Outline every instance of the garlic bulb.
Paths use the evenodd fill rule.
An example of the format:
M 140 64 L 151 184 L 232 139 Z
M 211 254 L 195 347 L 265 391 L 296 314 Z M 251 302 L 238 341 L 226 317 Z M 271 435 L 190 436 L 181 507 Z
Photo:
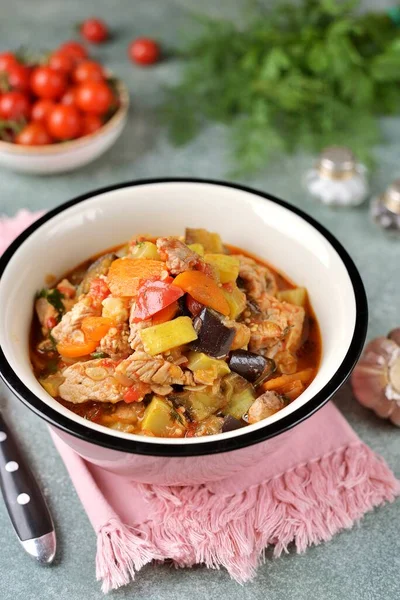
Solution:
M 365 348 L 362 356 L 354 370 L 351 380 L 354 395 L 362 405 L 372 409 L 379 417 L 389 419 L 396 425 L 400 427 L 400 328 L 396 328 L 386 337 L 379 337 L 371 341 Z

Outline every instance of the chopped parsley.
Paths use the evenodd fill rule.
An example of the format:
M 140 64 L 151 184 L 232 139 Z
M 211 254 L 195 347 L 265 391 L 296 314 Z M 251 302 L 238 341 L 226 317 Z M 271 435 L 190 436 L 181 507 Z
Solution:
M 95 359 L 99 359 L 108 358 L 108 354 L 107 354 L 103 352 L 99 351 L 100 352 L 95 352 L 91 353 L 91 356 Z
M 37 294 L 37 298 L 44 298 L 57 310 L 59 321 L 66 310 L 62 301 L 65 296 L 59 290 L 55 288 L 51 290 L 44 288 Z

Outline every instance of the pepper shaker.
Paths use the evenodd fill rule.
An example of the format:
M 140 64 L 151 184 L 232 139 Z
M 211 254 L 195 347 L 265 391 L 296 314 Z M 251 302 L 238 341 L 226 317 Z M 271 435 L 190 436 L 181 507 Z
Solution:
M 364 164 L 358 163 L 353 153 L 349 148 L 340 146 L 332 146 L 324 149 L 320 155 L 317 162 L 314 167 L 305 173 L 304 185 L 311 196 L 319 200 L 326 205 L 343 207 L 360 205 L 366 199 L 369 189 L 367 177 L 367 169 Z
M 370 210 L 372 218 L 376 224 L 385 230 L 392 233 L 400 234 L 400 179 L 397 179 L 388 187 L 384 193 L 379 196 L 372 199 Z

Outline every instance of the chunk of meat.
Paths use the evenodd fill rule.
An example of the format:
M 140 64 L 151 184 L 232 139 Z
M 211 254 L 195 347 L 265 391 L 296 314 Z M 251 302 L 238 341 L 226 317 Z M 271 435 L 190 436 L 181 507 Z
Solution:
M 41 297 L 36 300 L 35 305 L 36 312 L 40 323 L 42 328 L 42 333 L 46 336 L 51 328 L 56 324 L 58 320 L 59 314 L 55 307 L 44 297 Z
M 142 330 L 152 326 L 152 320 L 150 319 L 144 321 L 134 322 L 135 308 L 135 303 L 133 303 L 131 307 L 129 319 L 129 328 L 130 332 L 129 335 L 128 342 L 132 350 L 139 350 L 144 351 L 144 347 L 141 338 L 140 333 Z
M 248 423 L 251 424 L 258 422 L 276 413 L 286 406 L 285 400 L 275 392 L 271 391 L 267 391 L 256 399 L 248 411 Z
M 167 393 L 173 390 L 170 386 L 174 384 L 183 385 L 194 385 L 194 380 L 193 375 L 190 371 L 185 370 L 160 356 L 151 356 L 143 351 L 138 350 L 131 355 L 117 366 L 116 373 L 125 376 L 132 380 L 139 380 L 152 386 L 154 392 L 153 386 L 169 387 Z
M 158 238 L 156 243 L 161 259 L 166 262 L 167 267 L 171 274 L 177 275 L 185 271 L 197 269 L 199 266 L 204 264 L 204 262 L 198 254 L 190 249 L 186 244 L 173 237 L 161 237 L 163 238 Z
M 76 332 L 80 334 L 80 330 L 83 319 L 90 316 L 101 316 L 101 305 L 94 303 L 90 296 L 85 296 L 78 301 L 72 308 L 72 309 L 64 314 L 61 320 L 52 330 L 52 335 L 57 343 L 64 343 L 73 340 Z
M 115 403 L 122 400 L 127 388 L 119 383 L 114 377 L 116 363 L 108 359 L 97 359 L 84 362 L 78 362 L 65 368 L 62 374 L 65 379 L 59 389 L 59 393 L 62 399 L 76 404 L 85 402 L 89 400 L 101 402 L 106 402 Z
M 280 352 L 286 352 L 293 354 L 298 348 L 301 342 L 305 312 L 303 307 L 298 306 L 283 302 L 264 292 L 259 299 L 258 303 L 262 311 L 261 316 L 255 315 L 247 322 L 251 332 L 249 347 L 250 351 L 257 352 L 261 350 L 265 350 L 264 354 L 268 357 L 273 358 Z M 282 356 L 282 364 L 288 358 L 287 354 Z M 296 365 L 291 360 L 292 364 L 290 368 L 295 370 Z
M 98 350 L 107 354 L 114 360 L 118 360 L 126 358 L 131 352 L 131 348 L 129 344 L 129 336 L 130 334 L 128 325 L 125 322 L 122 326 L 110 328 L 105 336 L 101 339 Z
M 65 298 L 70 299 L 74 298 L 76 294 L 76 290 L 74 284 L 70 283 L 68 279 L 64 278 L 56 286 L 59 291 L 63 294 Z
M 239 271 L 239 275 L 245 282 L 247 291 L 250 296 L 257 301 L 265 293 L 272 295 L 276 295 L 278 289 L 275 277 L 271 271 L 265 266 L 258 263 L 254 260 L 244 255 L 236 255 L 240 262 Z

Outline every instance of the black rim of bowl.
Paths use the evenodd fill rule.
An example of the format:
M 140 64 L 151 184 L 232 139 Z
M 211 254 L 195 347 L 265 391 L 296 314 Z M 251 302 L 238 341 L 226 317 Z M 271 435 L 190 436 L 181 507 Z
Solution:
M 267 193 L 241 185 L 217 180 L 193 178 L 158 178 L 130 181 L 98 189 L 79 196 L 49 211 L 19 235 L 0 258 L 0 278 L 14 254 L 24 241 L 43 224 L 70 207 L 100 194 L 128 187 L 134 187 L 143 185 L 169 183 L 195 183 L 216 185 L 244 191 L 273 202 L 295 213 L 318 230 L 337 252 L 344 264 L 353 286 L 356 306 L 356 317 L 354 330 L 351 342 L 345 357 L 334 375 L 318 393 L 305 404 L 286 417 L 253 431 L 245 432 L 238 436 L 214 441 L 212 436 L 198 444 L 186 444 L 184 438 L 181 444 L 170 445 L 161 443 L 151 444 L 145 440 L 141 441 L 122 439 L 90 428 L 83 424 L 77 423 L 48 406 L 27 388 L 7 361 L 0 347 L 0 374 L 5 383 L 23 403 L 53 426 L 87 442 L 118 451 L 145 455 L 173 457 L 178 456 L 197 456 L 231 451 L 267 440 L 290 429 L 310 416 L 324 405 L 348 378 L 358 359 L 365 341 L 368 319 L 367 299 L 363 283 L 354 262 L 339 241 L 327 230 L 310 216 L 290 204 Z

